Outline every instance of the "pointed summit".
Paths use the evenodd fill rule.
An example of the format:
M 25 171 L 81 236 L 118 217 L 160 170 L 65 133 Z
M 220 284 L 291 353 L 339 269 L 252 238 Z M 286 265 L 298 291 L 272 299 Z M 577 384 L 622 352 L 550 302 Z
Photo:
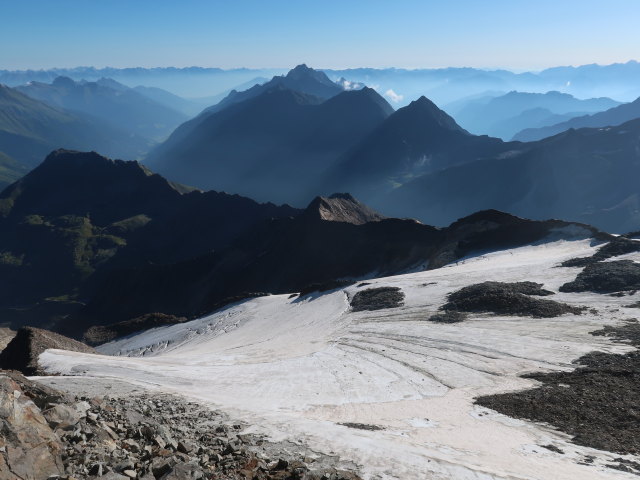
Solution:
M 425 96 L 421 96 L 418 100 L 413 101 L 407 106 L 398 110 L 397 115 L 405 121 L 412 122 L 419 122 L 424 126 L 437 127 L 466 134 L 470 134 L 457 124 L 455 120 Z
M 308 79 L 313 80 L 322 84 L 330 86 L 334 88 L 338 85 L 330 80 L 324 72 L 312 69 L 305 64 L 300 64 L 291 70 L 287 73 L 286 77 L 292 81 L 300 82 Z
M 287 89 L 304 94 L 313 96 L 325 101 L 343 92 L 344 88 L 330 80 L 324 72 L 312 69 L 305 64 L 300 64 L 283 76 L 274 76 L 270 81 L 263 84 L 257 84 L 247 90 L 241 91 L 232 90 L 229 94 L 217 104 L 207 108 L 202 114 L 209 115 L 223 110 L 230 106 L 259 96 L 266 92 L 276 89 Z M 202 116 L 197 118 L 199 122 Z
M 330 80 L 324 72 L 312 69 L 305 64 L 301 64 L 288 72 L 286 76 L 282 77 L 274 77 L 272 81 L 264 85 L 266 86 L 273 82 L 283 85 L 287 88 L 316 96 L 325 99 L 330 98 L 344 91 L 343 87 Z
M 305 210 L 303 215 L 307 218 L 314 220 L 349 223 L 356 225 L 383 220 L 385 217 L 369 207 L 360 202 L 348 193 L 336 193 L 327 197 L 317 196 L 309 205 Z

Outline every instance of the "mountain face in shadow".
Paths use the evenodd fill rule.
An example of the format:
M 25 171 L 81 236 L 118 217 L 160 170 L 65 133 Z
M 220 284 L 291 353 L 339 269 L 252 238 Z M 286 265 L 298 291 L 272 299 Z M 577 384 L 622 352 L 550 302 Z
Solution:
M 368 88 L 356 91 L 344 91 L 327 100 L 279 86 L 264 91 L 256 97 L 230 106 L 218 112 L 205 114 L 179 127 L 165 143 L 149 155 L 147 163 L 158 172 L 173 180 L 203 188 L 235 192 L 258 199 L 303 205 L 318 191 L 320 179 L 329 166 L 385 120 L 393 111 L 389 104 L 373 90 Z
M 621 104 L 609 98 L 596 98 L 581 100 L 567 94 L 554 91 L 543 93 L 530 93 L 513 91 L 506 94 L 490 98 L 483 98 L 473 99 L 453 109 L 451 113 L 459 124 L 475 134 L 484 134 L 508 140 L 523 129 L 533 127 L 540 127 L 554 124 L 582 114 L 600 112 Z
M 521 145 L 505 143 L 498 139 L 472 135 L 463 129 L 448 115 L 424 97 L 395 112 L 379 94 L 370 88 L 343 92 L 325 101 L 287 88 L 278 87 L 264 92 L 257 96 L 214 113 L 203 114 L 178 128 L 168 140 L 148 157 L 147 163 L 168 178 L 198 187 L 235 192 L 258 199 L 303 205 L 318 192 L 349 191 L 368 201 L 419 175 L 450 166 L 505 153 Z
M 640 174 L 640 120 L 634 120 L 618 126 L 604 129 L 585 129 L 573 130 L 533 143 L 525 144 L 528 148 L 507 156 L 489 158 L 427 174 L 401 186 L 379 202 L 386 207 L 382 211 L 389 215 L 409 215 L 437 225 L 446 225 L 451 221 L 479 209 L 493 208 L 534 219 L 557 218 L 588 223 L 607 231 L 622 233 L 640 228 L 640 190 L 637 179 Z
M 100 281 L 101 274 L 110 269 L 176 262 L 224 247 L 256 223 L 270 218 L 297 214 L 296 210 L 271 204 L 259 204 L 246 198 L 213 192 L 204 193 L 171 183 L 136 162 L 110 160 L 95 153 L 82 153 L 59 150 L 49 155 L 43 163 L 23 178 L 5 189 L 0 196 L 0 278 L 4 287 L 0 293 L 0 309 L 8 320 L 18 322 L 33 314 L 43 322 L 54 322 L 57 314 L 65 314 L 79 306 Z M 30 313 L 23 305 L 33 306 Z
M 579 116 L 565 121 L 548 126 L 537 128 L 524 129 L 514 136 L 514 140 L 525 141 L 535 141 L 561 133 L 570 129 L 575 129 L 588 127 L 593 128 L 616 126 L 640 117 L 640 97 L 631 103 L 623 104 L 595 114 Z
M 495 138 L 473 135 L 462 128 L 448 115 L 424 96 L 407 106 L 397 110 L 351 150 L 346 153 L 326 175 L 325 191 L 333 189 L 349 191 L 370 202 L 397 186 L 405 183 L 415 177 L 430 172 L 487 157 L 498 155 L 520 147 L 520 145 L 507 143 Z
M 113 80 L 103 79 L 96 82 L 76 82 L 67 77 L 58 77 L 50 84 L 34 82 L 15 88 L 26 95 L 55 107 L 85 113 L 139 136 L 156 141 L 163 140 L 180 124 L 189 118 L 182 113 L 159 103 Z
M 14 89 L 0 85 L 0 154 L 0 172 L 8 182 L 14 181 L 36 165 L 52 150 L 62 147 L 89 150 L 99 150 L 112 155 L 137 158 L 149 148 L 149 141 L 82 113 L 63 110 L 33 99 Z

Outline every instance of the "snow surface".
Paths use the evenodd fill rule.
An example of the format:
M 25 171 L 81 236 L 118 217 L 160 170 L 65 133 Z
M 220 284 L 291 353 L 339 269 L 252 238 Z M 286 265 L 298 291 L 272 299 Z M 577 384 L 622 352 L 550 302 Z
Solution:
M 583 293 L 558 293 L 553 299 L 597 309 L 599 313 L 546 319 L 476 315 L 459 324 L 435 324 L 425 320 L 445 302 L 446 294 L 467 285 L 484 281 L 535 281 L 556 292 L 559 286 L 574 279 L 580 268 L 556 268 L 563 259 L 591 255 L 596 248 L 588 241 L 559 241 L 472 257 L 440 269 L 372 280 L 367 287 L 353 287 L 297 298 L 281 295 L 252 299 L 192 322 L 150 330 L 100 347 L 101 356 L 48 349 L 39 360 L 52 373 L 121 379 L 163 391 L 183 394 L 222 410 L 252 425 L 250 431 L 302 443 L 321 453 L 338 455 L 361 466 L 365 478 L 440 479 L 592 479 L 637 477 L 602 466 L 618 455 L 572 445 L 567 436 L 543 425 L 512 419 L 473 404 L 476 396 L 532 387 L 536 382 L 518 377 L 525 372 L 573 369 L 572 361 L 590 351 L 625 352 L 630 348 L 588 333 L 638 313 L 624 307 L 638 299 Z M 399 286 L 406 295 L 404 307 L 370 312 L 350 312 L 348 299 L 359 290 L 376 286 Z M 348 422 L 378 425 L 384 430 L 359 430 L 339 424 Z M 593 465 L 579 465 L 587 454 L 596 457 Z M 540 446 L 554 444 L 566 453 L 555 453 Z

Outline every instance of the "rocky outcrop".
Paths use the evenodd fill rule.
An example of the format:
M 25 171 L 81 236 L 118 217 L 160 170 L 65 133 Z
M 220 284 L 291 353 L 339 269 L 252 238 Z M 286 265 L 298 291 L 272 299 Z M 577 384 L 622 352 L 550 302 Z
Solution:
M 566 283 L 560 287 L 560 291 L 565 292 L 581 292 L 590 291 L 600 293 L 606 293 L 628 291 L 634 291 L 640 289 L 640 264 L 629 260 L 619 260 L 615 261 L 594 263 L 585 267 L 583 271 L 579 273 L 574 281 Z
M 16 335 L 12 340 L 0 354 L 0 368 L 7 369 L 17 370 L 27 375 L 36 375 L 41 373 L 38 363 L 38 358 L 41 353 L 48 349 L 58 349 L 90 353 L 95 353 L 95 350 L 85 344 L 50 331 L 32 327 L 23 327 L 18 331 Z
M 440 310 L 455 312 L 465 312 L 494 313 L 500 315 L 530 316 L 537 318 L 546 318 L 569 314 L 581 314 L 586 308 L 578 307 L 555 301 L 532 298 L 530 296 L 546 296 L 555 294 L 542 288 L 542 284 L 531 282 L 522 282 L 508 283 L 488 281 L 467 286 L 448 295 L 448 301 Z
M 640 424 L 638 412 L 640 408 L 640 353 L 637 349 L 624 354 L 591 352 L 573 362 L 579 366 L 574 371 L 540 372 L 523 375 L 542 383 L 539 387 L 521 391 L 502 393 L 478 398 L 476 403 L 506 415 L 549 424 L 570 435 L 574 443 L 612 452 L 636 455 L 640 454 Z M 640 346 L 640 325 L 635 320 L 593 332 L 592 335 L 607 336 L 624 345 Z M 640 475 L 640 464 L 617 457 L 608 467 Z
M 0 480 L 86 479 L 125 480 L 134 478 L 146 480 L 222 479 L 231 480 L 277 480 L 294 479 L 317 480 L 360 480 L 356 474 L 337 469 L 335 458 L 314 454 L 313 458 L 287 453 L 291 445 L 271 444 L 261 437 L 242 433 L 244 425 L 233 423 L 224 415 L 168 395 L 128 395 L 124 397 L 71 398 L 11 372 L 0 372 Z
M 63 450 L 62 443 L 49 426 L 45 417 L 37 406 L 25 393 L 17 382 L 4 372 L 0 372 L 0 480 L 40 480 L 64 473 L 63 463 L 61 456 Z
M 385 217 L 369 207 L 360 202 L 348 193 L 337 193 L 327 197 L 316 197 L 307 208 L 303 214 L 307 218 L 328 221 L 350 223 L 356 225 L 360 225 L 368 222 L 384 220 Z
M 597 250 L 591 257 L 580 257 L 567 260 L 562 263 L 561 266 L 566 267 L 582 267 L 606 260 L 613 257 L 640 251 L 640 241 L 635 240 L 621 236 L 613 238 L 608 242 Z
M 397 287 L 377 287 L 358 291 L 352 298 L 350 303 L 352 311 L 356 312 L 361 311 L 371 311 L 392 308 L 402 307 L 405 296 L 401 289 Z

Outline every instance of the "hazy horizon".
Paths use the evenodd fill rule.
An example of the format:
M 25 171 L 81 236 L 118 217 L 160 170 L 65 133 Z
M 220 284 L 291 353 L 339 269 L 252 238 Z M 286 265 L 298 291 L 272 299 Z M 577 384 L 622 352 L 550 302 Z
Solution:
M 91 65 L 116 68 L 210 65 L 224 69 L 245 68 L 288 68 L 303 62 L 318 68 L 344 69 L 362 65 L 371 68 L 396 68 L 419 69 L 462 67 L 519 71 L 537 71 L 554 66 L 623 63 L 636 56 L 635 46 L 640 43 L 640 32 L 636 27 L 640 4 L 629 0 L 614 0 L 605 4 L 594 0 L 558 2 L 543 0 L 534 4 L 497 0 L 488 5 L 466 0 L 446 3 L 412 0 L 391 4 L 381 1 L 294 3 L 282 0 L 266 3 L 255 0 L 233 2 L 191 0 L 186 2 L 116 1 L 103 3 L 74 0 L 47 1 L 35 0 L 31 2 L 13 2 L 3 7 L 5 26 L 0 33 L 0 42 L 15 47 L 0 52 L 0 68 L 9 70 L 71 68 L 63 65 Z
M 134 69 L 138 68 L 151 70 L 156 69 L 175 69 L 179 70 L 198 69 L 216 69 L 224 71 L 238 71 L 245 70 L 258 72 L 267 70 L 272 71 L 282 70 L 287 71 L 300 64 L 304 64 L 317 70 L 333 70 L 337 71 L 366 69 L 381 70 L 402 70 L 411 71 L 457 69 L 472 69 L 486 71 L 506 71 L 517 74 L 522 73 L 536 73 L 555 68 L 577 68 L 591 66 L 603 67 L 633 63 L 640 63 L 639 59 L 632 58 L 628 60 L 609 63 L 599 63 L 595 62 L 578 64 L 559 64 L 537 69 L 515 68 L 496 66 L 453 66 L 449 65 L 433 66 L 420 66 L 409 68 L 393 66 L 381 66 L 357 65 L 346 67 L 324 66 L 314 65 L 302 60 L 287 66 L 267 66 L 263 67 L 249 66 L 230 67 L 226 68 L 214 65 L 192 65 L 182 66 L 168 65 L 164 66 L 154 65 L 150 66 L 134 65 L 119 66 L 107 65 L 60 65 L 43 68 L 29 67 L 12 69 L 8 68 L 0 68 L 0 70 L 20 72 L 33 71 L 48 71 L 82 69 L 107 70 L 108 69 L 121 70 Z

